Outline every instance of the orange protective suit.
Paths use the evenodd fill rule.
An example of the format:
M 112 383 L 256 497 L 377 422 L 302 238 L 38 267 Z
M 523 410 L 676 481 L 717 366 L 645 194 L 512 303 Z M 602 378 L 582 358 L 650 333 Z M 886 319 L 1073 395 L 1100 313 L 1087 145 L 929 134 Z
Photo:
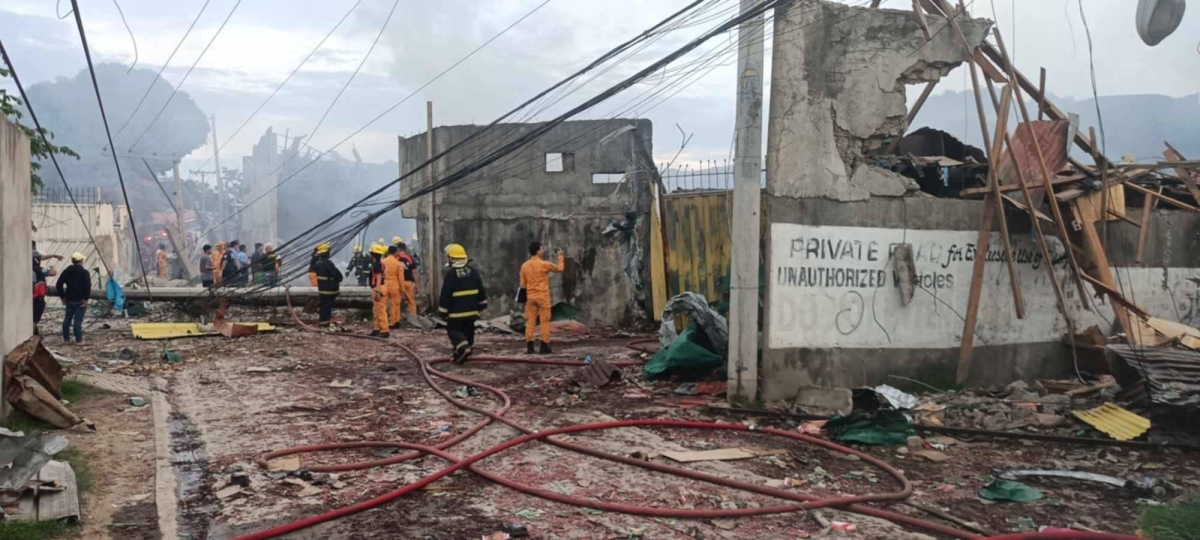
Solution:
M 394 256 L 383 256 L 382 263 L 384 274 L 384 281 L 387 297 L 387 304 L 388 320 L 391 326 L 398 324 L 402 316 L 401 307 L 402 292 L 404 281 L 404 271 L 403 264 Z
M 413 315 L 417 315 L 417 309 L 415 293 L 415 283 L 411 281 L 405 281 L 402 288 L 404 300 L 407 304 L 407 311 Z
M 564 268 L 564 256 L 559 252 L 557 259 L 557 264 L 546 261 L 537 255 L 532 256 L 520 269 L 520 286 L 526 289 L 525 321 L 525 337 L 527 343 L 533 341 L 535 327 L 540 321 L 541 327 L 540 335 L 542 343 L 549 343 L 550 337 L 551 299 L 549 281 L 549 274 L 553 272 L 562 273 Z
M 167 277 L 168 263 L 168 253 L 164 250 L 160 249 L 156 251 L 157 266 L 158 264 L 157 273 L 158 277 L 164 279 Z
M 377 258 L 372 261 L 372 266 L 369 283 L 373 291 L 373 324 L 374 330 L 380 333 L 389 333 L 389 329 L 387 309 L 387 303 L 388 299 L 385 275 L 383 266 L 380 260 Z
M 214 284 L 219 284 L 222 280 L 223 270 L 223 266 L 221 263 L 223 255 L 226 251 L 224 242 L 218 242 L 212 252 L 211 258 L 212 257 L 214 276 Z

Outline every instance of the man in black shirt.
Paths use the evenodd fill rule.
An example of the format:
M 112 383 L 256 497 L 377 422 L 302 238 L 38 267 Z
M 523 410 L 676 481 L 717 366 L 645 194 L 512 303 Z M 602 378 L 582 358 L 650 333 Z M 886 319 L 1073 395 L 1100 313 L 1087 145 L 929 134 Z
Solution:
M 62 272 L 56 283 L 56 290 L 66 309 L 62 325 L 62 335 L 65 343 L 70 343 L 70 331 L 73 327 L 76 344 L 83 342 L 82 324 L 86 309 L 87 302 L 91 292 L 91 276 L 82 264 L 85 259 L 83 254 L 76 252 L 71 256 L 72 264 Z
M 457 365 L 466 362 L 471 354 L 474 340 L 474 325 L 481 312 L 488 308 L 487 297 L 480 273 L 474 268 L 468 265 L 469 261 L 466 251 L 461 245 L 452 244 L 446 248 L 446 254 L 450 261 L 443 278 L 439 301 L 439 313 L 446 318 L 448 335 L 453 347 L 453 360 Z

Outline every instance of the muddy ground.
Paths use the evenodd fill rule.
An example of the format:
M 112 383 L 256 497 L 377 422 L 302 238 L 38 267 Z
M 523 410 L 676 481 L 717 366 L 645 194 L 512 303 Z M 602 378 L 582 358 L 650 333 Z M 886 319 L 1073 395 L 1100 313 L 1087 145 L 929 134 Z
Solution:
M 164 429 L 170 441 L 170 463 L 178 485 L 178 537 L 195 540 L 229 538 L 383 495 L 445 466 L 440 459 L 428 457 L 384 467 L 322 475 L 268 473 L 255 462 L 266 452 L 302 445 L 386 441 L 436 445 L 464 432 L 484 417 L 452 406 L 424 382 L 418 364 L 397 346 L 402 343 L 426 359 L 447 353 L 442 331 L 400 330 L 389 343 L 305 332 L 282 325 L 277 333 L 231 340 L 221 337 L 154 342 L 133 340 L 124 321 L 108 320 L 95 324 L 85 345 L 64 349 L 77 376 L 163 384 L 173 411 Z M 292 538 L 468 539 L 493 534 L 509 522 L 525 525 L 533 538 L 924 538 L 945 536 L 839 511 L 799 512 L 727 520 L 651 518 L 565 505 L 511 490 L 461 470 L 423 489 L 374 509 L 293 534 Z M 1036 503 L 992 503 L 976 496 L 995 471 L 1011 468 L 1070 468 L 1126 477 L 1148 473 L 1173 485 L 1162 499 L 1200 490 L 1196 475 L 1200 454 L 1169 450 L 1142 450 L 996 439 L 956 440 L 944 451 L 951 459 L 937 464 L 899 447 L 859 447 L 902 470 L 915 489 L 911 502 L 935 506 L 1001 534 L 1032 526 L 1075 527 L 1133 534 L 1136 529 L 1137 500 L 1119 488 L 1072 480 L 1028 480 L 1048 496 Z M 899 489 L 899 482 L 863 461 L 795 441 L 753 433 L 628 427 L 563 436 L 566 440 L 611 453 L 678 465 L 659 455 L 663 451 L 747 447 L 784 453 L 744 460 L 696 462 L 683 466 L 719 476 L 821 496 L 890 492 Z M 479 362 L 437 369 L 505 390 L 513 402 L 506 416 L 535 430 L 616 419 L 666 418 L 766 425 L 794 431 L 798 425 L 786 419 L 740 416 L 684 402 L 673 391 L 677 382 L 647 383 L 636 368 L 624 368 L 625 379 L 596 390 L 573 383 L 580 368 Z M 784 501 L 588 457 L 535 441 L 490 457 L 478 465 L 487 471 L 552 492 L 595 500 L 659 508 L 742 509 L 781 505 Z M 127 395 L 117 392 L 87 402 L 82 412 L 102 428 L 96 434 L 72 434 L 72 443 L 94 461 L 95 493 L 86 503 L 82 538 L 159 538 L 155 522 L 153 420 L 149 411 L 128 409 Z M 600 330 L 587 337 L 556 337 L 554 358 L 638 361 L 644 356 L 623 346 L 632 336 Z M 300 455 L 302 468 L 388 458 L 395 450 L 372 448 Z M 495 423 L 448 451 L 461 458 L 515 437 L 514 429 Z M 524 347 L 521 337 L 483 332 L 477 337 L 477 355 L 522 355 Z M 494 411 L 503 404 L 493 394 L 463 388 L 465 402 Z M 904 503 L 880 503 L 878 507 L 947 525 L 953 524 Z M 858 531 L 848 535 L 827 530 L 828 521 L 853 522 Z M 175 364 L 162 359 L 164 346 L 183 358 Z M 248 475 L 248 486 L 232 490 L 237 473 Z M 444 389 L 454 392 L 462 385 L 439 380 Z M 347 330 L 365 333 L 365 325 L 351 322 Z

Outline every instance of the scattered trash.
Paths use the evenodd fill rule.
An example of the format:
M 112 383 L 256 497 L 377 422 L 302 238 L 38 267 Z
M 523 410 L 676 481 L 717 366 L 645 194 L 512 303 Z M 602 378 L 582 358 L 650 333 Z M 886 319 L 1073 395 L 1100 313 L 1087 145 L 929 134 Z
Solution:
M 1046 497 L 1040 490 L 1019 482 L 1008 480 L 995 480 L 987 486 L 981 489 L 977 494 L 982 498 L 993 501 L 1010 502 L 1031 502 L 1039 500 Z
M 651 397 L 650 395 L 643 392 L 629 392 L 622 395 L 622 397 L 629 399 L 647 399 Z
M 1117 440 L 1125 441 L 1138 437 L 1150 428 L 1151 424 L 1150 420 L 1146 418 L 1133 413 L 1109 401 L 1094 409 L 1083 411 L 1072 411 L 1073 415 Z
M 17 520 L 48 521 L 71 520 L 78 519 L 81 515 L 76 474 L 71 465 L 65 462 L 51 460 L 38 467 L 31 476 L 16 489 L 8 490 L 0 495 L 0 505 L 7 507 L 0 514 L 0 519 L 6 518 Z
M 248 367 L 244 370 L 248 373 L 269 373 L 273 371 L 271 368 L 258 366 Z
M 675 313 L 684 314 L 691 322 L 687 328 L 697 327 L 706 338 L 705 342 L 709 344 L 709 350 L 718 352 L 723 358 L 728 348 L 728 324 L 725 318 L 711 308 L 704 296 L 693 292 L 684 292 L 669 300 L 663 311 L 659 333 L 661 345 L 665 348 L 677 340 L 674 317 Z
M 643 367 L 643 372 L 647 380 L 657 380 L 676 374 L 693 376 L 704 375 L 715 369 L 724 367 L 726 362 L 722 354 L 718 354 L 715 344 L 711 343 L 705 333 L 697 328 L 693 321 L 688 327 L 668 344 L 659 349 Z
M 736 521 L 733 519 L 717 519 L 710 522 L 717 527 L 724 530 L 732 530 L 736 528 Z
M 514 515 L 528 520 L 532 520 L 540 518 L 544 513 L 543 511 L 536 509 L 529 508 L 515 511 Z
M 847 534 L 853 533 L 857 531 L 857 528 L 855 524 L 849 522 L 837 521 L 830 521 L 830 527 L 831 531 Z
M 464 398 L 476 396 L 478 394 L 478 390 L 475 386 L 471 385 L 466 385 L 458 388 L 455 392 L 455 396 L 459 398 Z
M 882 410 L 871 416 L 860 413 L 855 413 L 845 417 L 835 417 L 829 420 L 825 426 L 830 432 L 834 440 L 872 445 L 899 445 L 906 444 L 909 437 L 915 435 L 915 430 L 904 415 L 898 411 Z
M 1111 476 L 1082 471 L 1058 470 L 1012 470 L 1002 472 L 997 475 L 1000 479 L 1013 480 L 1029 477 L 1055 477 L 1097 482 L 1125 489 L 1133 495 L 1147 497 L 1157 495 L 1155 488 L 1160 486 L 1158 480 L 1150 477 L 1144 477 L 1138 480 L 1125 480 Z
M 249 487 L 251 482 L 249 474 L 242 472 L 236 472 L 231 474 L 230 479 L 231 485 L 237 485 L 243 487 Z
M 267 472 L 288 472 L 300 470 L 300 458 L 297 456 L 290 456 L 266 462 L 267 464 Z
M 491 534 L 485 535 L 481 537 L 481 540 L 508 540 L 512 537 L 510 535 L 501 531 L 498 531 Z
M 353 386 L 353 382 L 351 379 L 339 380 L 336 379 L 328 384 L 328 387 L 333 388 L 350 388 Z
M 827 422 L 826 420 L 816 420 L 812 421 L 808 421 L 804 422 L 799 426 L 798 431 L 805 434 L 812 435 L 819 435 L 824 431 L 824 427 Z
M 703 395 L 718 396 L 726 394 L 727 381 L 703 381 L 699 382 L 684 383 L 678 386 L 674 391 L 675 394 L 684 395 Z
M 12 378 L 11 382 L 5 386 L 5 398 L 16 408 L 35 418 L 46 422 L 56 427 L 65 429 L 80 423 L 87 423 L 84 419 L 77 416 L 63 405 L 54 395 L 35 380 L 29 376 L 21 375 Z
M 891 406 L 896 409 L 911 409 L 916 408 L 919 402 L 918 398 L 914 395 L 906 393 L 898 389 L 888 385 L 880 385 L 874 388 L 875 392 L 884 397 Z
M 5 356 L 3 370 L 3 387 L 7 389 L 12 379 L 19 376 L 28 376 L 45 389 L 55 398 L 61 398 L 60 387 L 64 374 L 63 370 L 53 355 L 44 345 L 40 336 L 32 336 L 24 342 L 16 347 Z
M 241 486 L 234 485 L 227 487 L 216 492 L 216 497 L 221 500 L 227 499 L 241 493 L 243 489 Z
M 11 437 L 22 437 L 25 435 L 23 431 L 19 431 L 13 432 L 6 428 L 0 427 L 0 436 Z
M 767 456 L 787 454 L 787 450 L 760 450 L 748 448 L 729 448 L 723 449 L 700 451 L 663 451 L 659 454 L 676 462 L 685 463 L 704 461 L 717 461 L 736 460 Z
M 923 450 L 914 452 L 914 454 L 925 458 L 934 463 L 939 463 L 950 460 L 952 457 L 936 449 L 932 449 L 930 450 Z
M 525 525 L 518 523 L 507 523 L 502 526 L 502 531 L 507 534 L 511 538 L 525 538 L 529 536 L 529 533 Z
M 140 397 L 135 396 L 129 398 L 129 403 L 134 407 L 142 407 L 146 405 L 145 399 Z
M 173 350 L 164 350 L 161 356 L 162 359 L 170 363 L 177 363 L 182 361 L 182 357 L 177 351 Z

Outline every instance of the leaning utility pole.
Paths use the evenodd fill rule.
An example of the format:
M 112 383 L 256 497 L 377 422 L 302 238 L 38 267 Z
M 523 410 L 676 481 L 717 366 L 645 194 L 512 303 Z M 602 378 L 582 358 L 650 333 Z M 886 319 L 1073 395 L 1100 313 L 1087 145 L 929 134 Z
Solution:
M 736 115 L 736 146 L 732 228 L 731 297 L 729 325 L 728 374 L 728 399 L 754 400 L 757 395 L 760 228 L 760 181 L 761 176 L 764 39 L 764 18 L 761 14 L 742 23 L 739 28 L 738 76 Z M 741 10 L 745 12 L 756 7 L 762 0 L 741 0 Z
M 229 238 L 227 225 L 224 222 L 228 213 L 225 187 L 220 165 L 218 139 L 216 130 L 215 113 L 210 118 L 213 136 L 213 144 L 215 173 L 217 182 L 217 189 L 219 196 L 218 215 L 217 219 L 222 223 L 221 228 L 221 238 L 228 240 Z
M 440 269 L 438 262 L 437 217 L 437 191 L 430 192 L 429 233 L 426 243 L 428 256 L 426 263 L 429 274 L 429 282 L 430 306 L 435 309 L 438 304 L 438 273 Z M 427 130 L 426 134 L 427 150 L 427 160 L 432 160 L 434 155 L 433 130 L 433 101 L 427 101 Z M 434 182 L 434 167 L 431 162 L 427 167 L 427 177 L 431 187 Z
M 176 202 L 175 206 L 176 212 L 177 230 L 179 235 L 186 237 L 186 231 L 184 227 L 183 204 L 183 193 L 182 180 L 180 176 L 179 169 L 180 160 L 176 159 L 173 163 L 173 182 L 176 198 Z M 179 257 L 183 257 L 183 253 L 179 253 Z

